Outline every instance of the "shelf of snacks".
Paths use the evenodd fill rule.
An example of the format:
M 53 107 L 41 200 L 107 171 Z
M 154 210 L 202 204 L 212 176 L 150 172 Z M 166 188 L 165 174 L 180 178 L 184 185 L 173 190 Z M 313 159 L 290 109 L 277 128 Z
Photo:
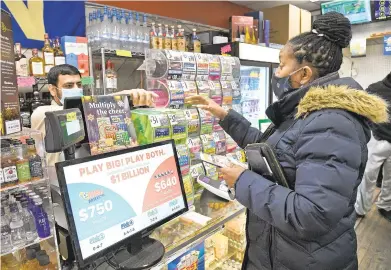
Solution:
M 49 181 L 47 172 L 43 139 L 40 132 L 25 128 L 21 132 L 1 137 L 1 169 L 0 173 L 1 181 L 1 188 L 0 192 L 1 200 L 1 256 L 2 268 L 18 269 L 33 263 L 37 265 L 58 267 L 58 255 L 54 225 L 53 211 Z

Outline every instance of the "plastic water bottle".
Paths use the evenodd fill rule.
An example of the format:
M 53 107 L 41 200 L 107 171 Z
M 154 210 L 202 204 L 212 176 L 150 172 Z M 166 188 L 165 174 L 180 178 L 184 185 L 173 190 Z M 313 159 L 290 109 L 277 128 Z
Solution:
M 10 206 L 11 220 L 10 224 L 11 234 L 11 239 L 13 246 L 19 247 L 25 245 L 26 235 L 23 221 L 19 213 L 17 204 L 13 202 Z
M 27 242 L 33 242 L 37 237 L 36 227 L 35 224 L 35 220 L 31 213 L 29 212 L 28 208 L 28 204 L 27 200 L 26 200 L 21 203 L 22 209 L 22 215 L 24 226 L 25 229 Z
M 120 48 L 120 25 L 119 14 L 118 14 L 116 9 L 112 9 L 112 25 L 111 40 L 111 44 L 110 49 L 115 50 Z
M 8 218 L 5 214 L 5 212 L 4 207 L 1 207 L 1 253 L 6 253 L 12 250 L 11 234 L 11 230 L 9 224 L 10 223 Z
M 133 19 L 132 13 L 130 11 L 129 14 L 128 19 L 128 23 L 129 41 L 129 49 L 131 52 L 135 52 L 136 44 L 136 32 L 135 25 Z
M 94 43 L 93 49 L 100 49 L 102 45 L 101 37 L 102 23 L 103 19 L 103 15 L 99 9 L 96 14 L 95 22 L 94 22 L 93 26 L 94 40 L 93 45 Z
M 150 48 L 150 31 L 147 24 L 147 17 L 145 14 L 143 17 L 143 31 L 144 37 L 143 41 L 144 45 L 143 48 L 143 52 L 145 55 L 145 51 Z
M 139 19 L 139 15 L 140 14 L 136 13 L 136 48 L 135 52 L 139 54 L 143 52 L 143 47 L 144 45 L 143 40 L 144 38 L 143 29 L 141 26 L 141 24 Z
M 120 31 L 121 31 L 120 35 L 121 49 L 126 50 L 128 49 L 129 45 L 129 40 L 128 38 L 129 34 L 128 30 L 128 26 L 126 22 L 127 21 L 125 16 L 125 12 L 123 11 L 121 12 Z
M 93 25 L 92 20 L 93 22 L 93 17 L 95 14 L 95 12 L 91 13 L 89 13 L 88 20 L 88 25 L 86 27 L 86 35 L 88 42 L 89 46 L 93 47 L 93 29 L 92 31 Z
M 104 9 L 103 18 L 101 25 L 101 47 L 108 49 L 110 44 L 111 34 L 111 24 L 109 14 L 110 16 L 108 8 L 105 5 Z

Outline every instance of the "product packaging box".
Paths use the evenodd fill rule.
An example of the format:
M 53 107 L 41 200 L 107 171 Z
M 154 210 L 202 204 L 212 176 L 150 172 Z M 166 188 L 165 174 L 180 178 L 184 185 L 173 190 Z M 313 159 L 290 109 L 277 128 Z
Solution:
M 303 11 L 299 8 L 293 5 L 289 4 L 288 5 L 284 5 L 266 9 L 263 10 L 264 18 L 266 20 L 270 20 L 270 43 L 284 44 L 290 39 L 295 36 L 303 32 L 310 30 L 311 26 L 311 14 L 307 11 Z
M 264 43 L 263 39 L 264 35 L 263 30 L 264 32 L 264 23 L 263 25 L 264 16 L 262 11 L 255 11 L 253 12 L 246 13 L 243 15 L 253 17 L 254 21 L 254 28 L 255 26 L 258 30 L 258 39 L 259 43 Z
M 65 62 L 78 68 L 82 76 L 85 77 L 89 76 L 89 65 L 88 56 L 89 58 L 88 51 L 87 38 L 85 37 L 67 36 L 63 36 L 61 39 L 62 49 L 65 54 Z
M 0 135 L 7 135 L 21 131 L 21 127 L 19 103 L 18 88 L 17 84 L 16 69 L 14 57 L 14 45 L 12 28 L 11 15 L 7 12 L 1 9 L 1 21 L 2 27 L 0 43 L 1 63 L 1 95 L 0 128 Z
M 253 26 L 253 22 L 254 18 L 250 16 L 233 16 L 229 18 L 230 29 L 230 33 L 231 41 L 234 42 L 237 35 L 237 32 L 239 28 L 239 31 L 245 30 L 248 25 L 249 28 Z

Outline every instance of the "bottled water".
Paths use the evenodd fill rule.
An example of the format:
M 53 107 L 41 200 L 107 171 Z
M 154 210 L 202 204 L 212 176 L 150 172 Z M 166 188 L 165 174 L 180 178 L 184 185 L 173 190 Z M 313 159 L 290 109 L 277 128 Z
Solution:
M 103 15 L 99 9 L 96 14 L 95 23 L 94 21 L 93 28 L 93 32 L 94 40 L 93 44 L 94 44 L 93 48 L 96 49 L 100 49 L 102 45 L 101 37 L 102 25 L 103 19 Z
M 136 32 L 135 25 L 133 19 L 132 13 L 130 11 L 129 13 L 128 20 L 129 44 L 129 49 L 131 52 L 135 52 L 136 46 Z
M 1 253 L 6 253 L 12 250 L 11 234 L 11 230 L 9 224 L 10 223 L 8 218 L 5 214 L 5 212 L 4 207 L 1 207 Z
M 139 54 L 143 52 L 143 47 L 144 45 L 143 40 L 144 38 L 143 29 L 141 26 L 139 19 L 139 15 L 140 14 L 136 13 L 136 20 L 135 18 L 136 26 L 136 47 L 135 52 Z
M 111 27 L 110 16 L 108 8 L 106 6 L 104 7 L 103 20 L 101 24 L 101 47 L 109 49 L 108 48 L 110 47 L 111 33 Z
M 87 24 L 86 31 L 86 35 L 88 42 L 89 46 L 93 47 L 93 34 L 92 30 L 93 26 L 92 20 L 93 22 L 93 17 L 95 14 L 95 10 L 93 13 L 89 13 L 88 26 Z
M 143 17 L 143 31 L 144 37 L 143 41 L 144 45 L 143 48 L 143 52 L 145 55 L 145 51 L 150 48 L 150 31 L 147 25 L 147 18 L 145 14 Z
M 128 26 L 126 21 L 127 21 L 125 16 L 125 12 L 123 10 L 121 13 L 121 28 L 120 26 L 121 33 L 120 35 L 121 49 L 127 50 L 129 47 L 129 38 L 128 40 L 129 35 Z
M 112 9 L 112 24 L 111 41 L 110 48 L 111 50 L 115 50 L 120 48 L 120 23 L 119 14 L 118 14 L 116 9 Z
M 36 227 L 35 224 L 35 220 L 31 213 L 29 212 L 28 208 L 28 204 L 27 200 L 21 203 L 22 209 L 22 215 L 24 226 L 25 229 L 27 242 L 33 242 L 37 237 Z
M 19 247 L 25 245 L 26 235 L 23 221 L 19 213 L 17 204 L 13 202 L 10 206 L 11 220 L 10 225 L 11 235 L 11 239 L 13 246 Z

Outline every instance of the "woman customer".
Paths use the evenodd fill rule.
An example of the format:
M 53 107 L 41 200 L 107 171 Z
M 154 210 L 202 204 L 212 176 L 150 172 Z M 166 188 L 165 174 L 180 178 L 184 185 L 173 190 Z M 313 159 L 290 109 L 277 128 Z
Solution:
M 279 100 L 268 107 L 266 113 L 274 125 L 274 131 L 267 141 L 274 149 L 289 183 L 289 188 L 280 186 L 253 172 L 236 166 L 220 169 L 228 185 L 235 188 L 237 200 L 248 208 L 247 223 L 247 246 L 243 265 L 243 269 L 255 270 L 266 269 L 331 269 L 358 269 L 356 249 L 356 237 L 354 229 L 355 217 L 354 205 L 358 186 L 361 181 L 367 160 L 367 143 L 371 137 L 368 122 L 385 122 L 387 118 L 387 105 L 381 98 L 368 94 L 351 78 L 339 78 L 338 72 L 342 62 L 342 49 L 348 46 L 352 36 L 350 21 L 338 13 L 332 12 L 319 17 L 313 24 L 313 30 L 299 35 L 289 40 L 280 53 L 280 65 L 272 79 L 272 89 Z M 260 131 L 250 126 L 250 122 L 233 110 L 225 111 L 213 101 L 199 96 L 188 98 L 187 102 L 209 111 L 221 120 L 220 124 L 229 135 L 244 149 L 248 144 L 259 142 L 262 135 Z

